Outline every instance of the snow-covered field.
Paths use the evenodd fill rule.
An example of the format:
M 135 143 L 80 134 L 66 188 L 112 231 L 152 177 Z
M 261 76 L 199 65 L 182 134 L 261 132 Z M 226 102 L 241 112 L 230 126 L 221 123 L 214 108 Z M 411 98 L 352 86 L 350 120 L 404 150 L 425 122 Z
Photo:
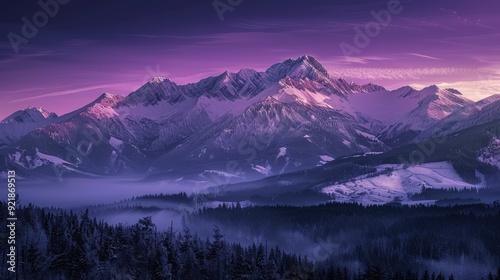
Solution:
M 403 165 L 398 165 L 390 164 L 377 166 L 378 171 L 383 171 L 387 169 L 393 169 L 393 171 L 369 178 L 365 175 L 356 178 L 350 182 L 328 186 L 322 189 L 323 193 L 334 195 L 334 200 L 341 202 L 359 202 L 363 204 L 384 204 L 393 200 L 398 197 L 404 202 L 409 202 L 408 196 L 414 194 L 419 193 L 423 187 L 428 188 L 444 189 L 453 188 L 461 189 L 468 188 L 484 188 L 484 182 L 475 185 L 464 182 L 455 171 L 450 163 L 446 162 L 435 162 L 409 167 L 403 170 Z

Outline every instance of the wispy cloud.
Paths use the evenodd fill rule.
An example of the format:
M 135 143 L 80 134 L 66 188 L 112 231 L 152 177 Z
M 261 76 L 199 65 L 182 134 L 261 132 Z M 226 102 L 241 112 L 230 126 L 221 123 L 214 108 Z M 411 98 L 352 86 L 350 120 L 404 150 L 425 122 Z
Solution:
M 487 79 L 483 80 L 467 81 L 462 81 L 447 83 L 437 83 L 436 85 L 442 88 L 453 88 L 457 89 L 463 93 L 467 97 L 473 100 L 477 101 L 485 98 L 494 94 L 500 94 L 500 80 L 494 80 Z M 419 84 L 411 84 L 412 87 L 417 88 L 423 88 L 429 85 Z
M 440 58 L 435 57 L 422 54 L 416 53 L 407 53 L 410 55 L 419 57 L 424 58 L 436 60 L 443 60 Z
M 99 89 L 117 87 L 122 86 L 125 84 L 123 83 L 116 83 L 114 84 L 105 84 L 92 86 L 76 88 L 75 89 L 65 90 L 52 92 L 40 95 L 27 97 L 13 100 L 9 103 L 14 103 L 33 100 L 43 98 L 54 97 L 58 96 L 67 95 L 83 92 L 91 90 L 95 90 Z
M 335 69 L 332 71 L 328 71 L 333 75 L 346 78 L 365 79 L 371 79 L 375 81 L 380 80 L 398 80 L 419 79 L 426 76 L 438 76 L 461 75 L 477 72 L 475 69 L 465 68 L 376 68 L 361 67 L 357 68 L 345 68 Z

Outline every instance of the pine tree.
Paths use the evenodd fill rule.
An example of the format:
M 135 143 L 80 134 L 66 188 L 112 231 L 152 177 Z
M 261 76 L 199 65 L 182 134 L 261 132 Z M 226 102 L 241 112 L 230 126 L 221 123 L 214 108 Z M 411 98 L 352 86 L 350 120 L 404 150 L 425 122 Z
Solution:
M 202 247 L 202 242 L 198 237 L 196 234 L 193 238 L 192 247 L 196 262 L 195 263 L 197 268 L 193 273 L 194 277 L 198 279 L 202 277 L 200 276 L 206 274 L 206 270 L 204 266 L 205 260 L 205 253 Z
M 234 251 L 231 258 L 232 266 L 231 264 L 232 269 L 231 273 L 232 279 L 249 279 L 251 276 L 252 271 L 252 267 L 245 259 L 244 254 L 244 250 L 238 245 L 236 245 L 233 251 Z
M 43 255 L 35 244 L 31 243 L 27 249 L 26 254 L 26 260 L 24 278 L 29 279 L 39 279 L 44 271 L 47 269 L 46 264 L 44 260 L 45 259 Z
M 185 227 L 184 234 L 182 238 L 182 242 L 180 248 L 181 259 L 182 267 L 180 273 L 181 278 L 189 280 L 194 278 L 193 273 L 198 274 L 194 271 L 197 270 L 196 261 L 192 248 L 191 240 L 192 236 L 189 229 Z
M 446 280 L 445 276 L 441 273 L 439 273 L 436 279 L 439 280 Z
M 85 237 L 83 234 L 83 229 L 78 226 L 78 223 L 73 223 L 71 234 L 72 243 L 69 256 L 69 274 L 70 278 L 75 279 L 83 279 L 88 277 L 88 274 L 91 268 L 90 260 L 87 257 L 87 249 Z
M 65 257 L 69 248 L 69 239 L 66 235 L 65 228 L 62 215 L 57 215 L 57 217 L 52 216 L 52 221 L 51 231 L 49 234 L 49 241 L 48 252 L 50 256 L 50 269 L 56 272 L 57 275 L 62 275 L 66 268 L 66 264 Z
M 430 276 L 428 271 L 426 269 L 423 274 L 421 279 L 424 280 L 430 280 Z
M 166 248 L 168 256 L 168 264 L 172 279 L 179 279 L 181 261 L 180 263 L 179 253 L 178 249 L 175 243 L 175 237 L 173 231 L 173 224 L 172 222 L 169 228 L 169 233 L 168 233 L 163 241 L 163 246 Z
M 212 272 L 211 274 L 214 279 L 222 279 L 224 270 L 224 265 L 225 267 L 223 256 L 223 251 L 224 247 L 223 236 L 217 226 L 214 226 L 213 242 L 210 245 L 209 252 L 207 257 L 211 262 L 212 266 Z
M 152 221 L 151 215 L 138 220 L 140 221 L 136 224 L 133 229 L 133 252 L 132 256 L 133 268 L 133 275 L 140 278 L 147 277 L 149 274 L 150 269 L 148 265 L 151 258 L 151 254 L 155 252 L 154 241 L 153 236 L 153 232 L 156 226 Z
M 172 274 L 169 269 L 168 260 L 168 254 L 163 246 L 158 246 L 155 250 L 154 254 L 150 255 L 153 257 L 148 261 L 148 269 L 152 279 L 156 280 L 171 279 Z

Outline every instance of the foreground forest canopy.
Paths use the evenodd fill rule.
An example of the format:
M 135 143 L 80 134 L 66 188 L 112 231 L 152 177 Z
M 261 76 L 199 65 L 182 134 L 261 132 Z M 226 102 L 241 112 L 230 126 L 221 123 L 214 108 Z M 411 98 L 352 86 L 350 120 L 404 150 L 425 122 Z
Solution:
M 379 206 L 364 207 L 356 204 L 330 204 L 307 207 L 291 207 L 283 206 L 242 208 L 238 205 L 230 208 L 203 209 L 185 216 L 185 228 L 159 232 L 150 217 L 146 216 L 133 225 L 113 225 L 91 218 L 88 211 L 77 213 L 64 210 L 41 208 L 30 205 L 22 207 L 17 211 L 20 224 L 17 237 L 20 258 L 17 266 L 18 279 L 359 279 L 500 279 L 500 205 L 466 205 L 450 207 L 401 207 Z M 294 231 L 316 240 L 323 240 L 311 253 L 295 252 L 274 245 L 272 241 L 279 233 Z M 270 242 L 248 244 L 232 242 L 237 231 L 242 231 L 246 234 L 269 238 Z M 10 279 L 6 269 L 2 269 L 1 279 Z M 1 202 L 0 213 L 6 213 L 6 204 Z M 1 264 L 5 266 L 5 254 L 1 254 Z M 1 216 L 3 228 L 7 217 Z M 1 248 L 7 245 L 4 237 Z M 209 232 L 204 225 L 212 225 Z

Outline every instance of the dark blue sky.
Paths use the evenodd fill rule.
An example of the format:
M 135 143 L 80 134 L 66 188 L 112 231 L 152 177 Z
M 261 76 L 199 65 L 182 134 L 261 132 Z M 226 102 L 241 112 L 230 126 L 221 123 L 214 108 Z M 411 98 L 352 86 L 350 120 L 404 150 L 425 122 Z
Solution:
M 40 8 L 36 1 L 8 1 L 0 12 L 0 75 L 1 79 L 0 98 L 1 109 L 0 118 L 30 105 L 41 106 L 58 113 L 63 113 L 84 105 L 105 91 L 121 94 L 129 93 L 154 76 L 165 76 L 179 83 L 194 82 L 208 75 L 216 75 L 226 70 L 237 71 L 241 68 L 265 69 L 273 63 L 305 54 L 313 55 L 328 68 L 331 74 L 359 82 L 372 82 L 391 88 L 407 84 L 418 86 L 433 84 L 456 87 L 474 100 L 499 91 L 500 58 L 498 54 L 500 42 L 499 2 L 491 0 L 479 1 L 454 0 L 418 1 L 401 0 L 402 12 L 392 15 L 389 25 L 385 27 L 354 55 L 346 57 L 339 46 L 343 43 L 354 45 L 355 27 L 363 29 L 373 18 L 371 11 L 387 10 L 388 1 L 278 1 L 244 0 L 231 11 L 224 13 L 224 21 L 220 20 L 212 1 L 160 1 L 156 0 L 136 1 L 83 1 L 69 0 L 29 41 L 19 45 L 19 53 L 15 53 L 7 34 L 22 35 L 23 17 L 31 21 Z

